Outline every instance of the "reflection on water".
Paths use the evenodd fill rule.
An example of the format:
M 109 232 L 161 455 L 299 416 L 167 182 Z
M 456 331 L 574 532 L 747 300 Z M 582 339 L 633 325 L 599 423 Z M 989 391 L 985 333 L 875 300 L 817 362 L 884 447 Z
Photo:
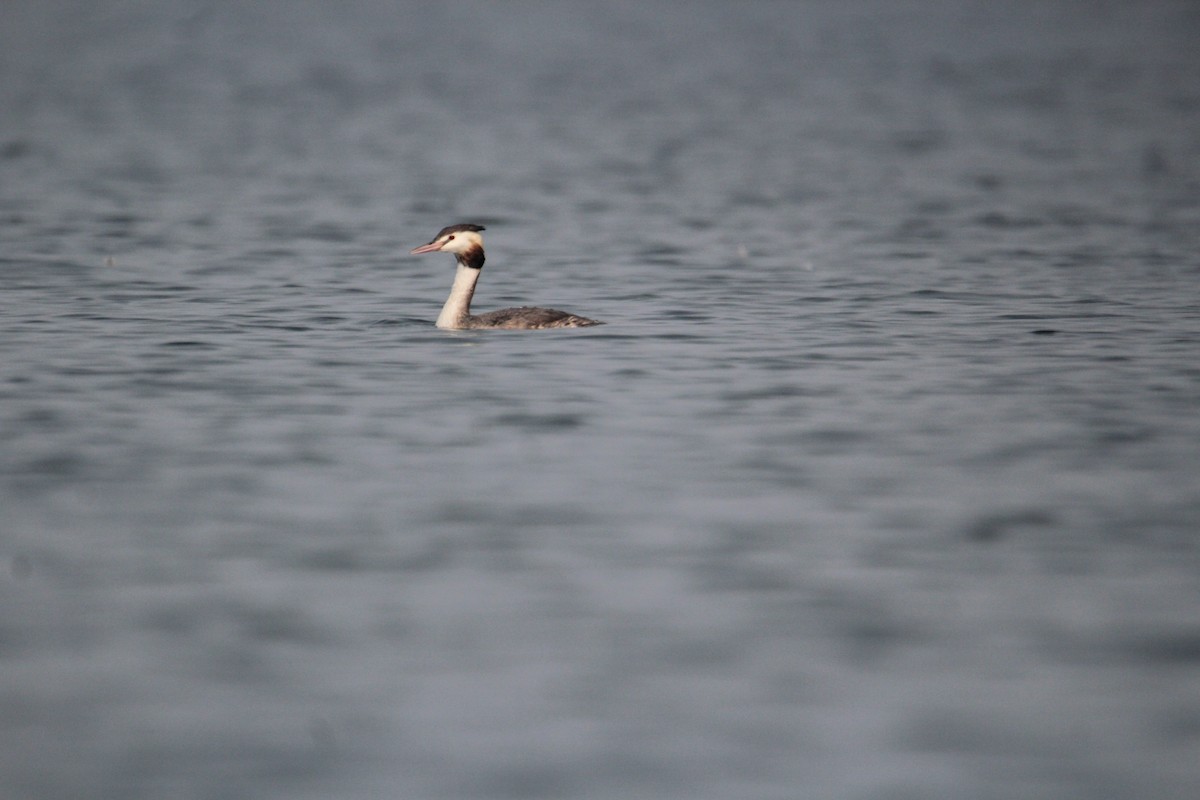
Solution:
M 5 797 L 1129 797 L 1191 796 L 1198 787 L 1197 624 L 1198 329 L 1197 16 L 1186 2 L 1082 9 L 1071 3 L 844 5 L 415 4 L 91 5 L 62 1 L 0 11 L 0 689 L 0 779 Z M 489 226 L 489 260 L 474 304 L 482 311 L 525 303 L 576 309 L 609 322 L 602 328 L 534 334 L 434 330 L 451 268 L 404 255 L 433 229 L 465 219 Z

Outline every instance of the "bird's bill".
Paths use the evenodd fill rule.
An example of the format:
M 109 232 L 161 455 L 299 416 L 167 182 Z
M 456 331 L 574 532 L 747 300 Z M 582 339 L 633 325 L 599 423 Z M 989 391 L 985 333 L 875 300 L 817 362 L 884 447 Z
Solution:
M 435 252 L 439 251 L 441 248 L 441 243 L 435 241 L 418 247 L 409 252 L 414 255 Z

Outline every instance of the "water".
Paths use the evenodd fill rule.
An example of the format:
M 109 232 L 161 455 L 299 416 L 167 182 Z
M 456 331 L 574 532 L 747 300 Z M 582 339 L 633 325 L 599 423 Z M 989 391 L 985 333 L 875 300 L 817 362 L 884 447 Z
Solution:
M 1200 792 L 1200 360 L 1200 15 L 1191 3 L 1029 3 L 6 3 L 0 13 L 0 788 L 5 798 L 1184 798 Z M 536 302 L 608 321 L 580 331 L 444 333 L 431 327 L 453 274 L 450 258 L 406 256 L 446 223 L 486 224 L 489 255 L 475 309 Z

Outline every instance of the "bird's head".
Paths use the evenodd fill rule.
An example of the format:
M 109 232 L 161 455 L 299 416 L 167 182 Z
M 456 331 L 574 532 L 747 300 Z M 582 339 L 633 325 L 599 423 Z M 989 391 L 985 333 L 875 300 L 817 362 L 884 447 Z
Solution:
M 474 258 L 463 258 L 469 256 L 474 256 L 477 252 L 481 257 L 483 250 L 483 242 L 479 232 L 486 230 L 483 226 L 472 224 L 456 224 L 444 228 L 428 243 L 411 250 L 412 255 L 436 252 L 445 252 L 455 254 L 460 260 L 471 261 Z

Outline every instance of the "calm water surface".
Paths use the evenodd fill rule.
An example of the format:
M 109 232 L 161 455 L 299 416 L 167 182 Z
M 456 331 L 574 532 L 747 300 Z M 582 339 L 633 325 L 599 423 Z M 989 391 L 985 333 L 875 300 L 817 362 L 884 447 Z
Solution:
M 1193 3 L 1029 3 L 6 3 L 0 12 L 0 786 L 4 798 L 1185 798 L 1200 794 L 1200 53 L 1200 14 Z M 603 328 L 550 332 L 441 332 L 431 326 L 452 279 L 451 258 L 406 256 L 444 224 L 484 223 L 489 254 L 475 308 L 540 303 L 607 320 Z

